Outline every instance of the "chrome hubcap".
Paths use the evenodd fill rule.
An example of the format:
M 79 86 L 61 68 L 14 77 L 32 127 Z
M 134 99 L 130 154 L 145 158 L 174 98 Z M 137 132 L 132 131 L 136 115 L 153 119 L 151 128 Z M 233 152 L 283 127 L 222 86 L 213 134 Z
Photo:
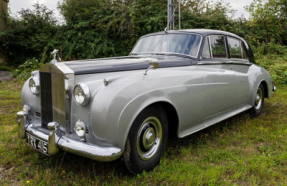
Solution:
M 143 136 L 143 147 L 146 149 L 150 149 L 153 144 L 155 141 L 155 133 L 153 128 L 148 128 L 145 132 Z
M 160 145 L 162 138 L 162 129 L 160 121 L 155 117 L 149 117 L 144 121 L 139 130 L 137 136 L 137 150 L 139 157 L 143 160 L 148 160 L 152 158 L 156 153 Z
M 255 109 L 258 110 L 260 109 L 262 102 L 262 90 L 259 88 L 258 88 L 255 102 Z

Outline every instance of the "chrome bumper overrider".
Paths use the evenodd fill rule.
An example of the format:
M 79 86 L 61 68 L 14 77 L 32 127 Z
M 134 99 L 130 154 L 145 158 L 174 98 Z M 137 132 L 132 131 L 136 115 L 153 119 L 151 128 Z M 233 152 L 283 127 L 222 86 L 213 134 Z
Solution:
M 40 128 L 28 122 L 28 115 L 23 110 L 17 113 L 16 121 L 18 124 L 18 138 L 25 139 L 27 132 L 47 142 L 48 142 L 48 155 L 54 155 L 58 153 L 60 149 L 88 158 L 99 161 L 112 161 L 118 159 L 122 154 L 121 149 L 116 147 L 103 147 L 71 139 L 65 136 L 62 136 L 59 125 L 55 122 L 48 123 L 49 134 L 42 131 L 38 129 Z

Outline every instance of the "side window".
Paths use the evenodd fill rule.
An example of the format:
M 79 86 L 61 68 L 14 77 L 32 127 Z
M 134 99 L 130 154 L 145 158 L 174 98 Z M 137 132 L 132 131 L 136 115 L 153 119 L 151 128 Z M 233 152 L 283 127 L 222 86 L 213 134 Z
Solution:
M 204 59 L 211 58 L 210 49 L 209 45 L 209 41 L 207 37 L 205 40 L 205 41 L 202 51 L 202 58 Z
M 215 58 L 225 58 L 227 57 L 226 53 L 225 42 L 224 36 L 210 36 L 210 44 L 212 52 L 212 57 Z
M 247 55 L 246 50 L 247 52 L 244 42 L 241 41 L 241 44 L 242 56 L 243 59 L 247 59 L 248 58 Z
M 233 39 L 235 38 L 228 37 L 228 49 L 229 47 L 230 58 L 240 58 L 240 59 L 242 58 L 241 51 L 240 41 L 237 39 Z

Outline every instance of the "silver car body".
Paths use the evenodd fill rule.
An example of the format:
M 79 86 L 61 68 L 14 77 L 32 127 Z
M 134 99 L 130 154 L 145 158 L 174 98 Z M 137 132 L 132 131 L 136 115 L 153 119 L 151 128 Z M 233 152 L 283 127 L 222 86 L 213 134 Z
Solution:
M 263 68 L 247 60 L 227 58 L 223 59 L 201 59 L 202 43 L 196 59 L 185 58 L 169 55 L 154 55 L 150 54 L 115 58 L 109 58 L 90 60 L 84 60 L 72 62 L 50 63 L 45 65 L 40 71 L 33 72 L 33 77 L 39 77 L 39 73 L 52 73 L 52 82 L 53 122 L 57 124 L 49 130 L 41 128 L 41 96 L 32 94 L 29 88 L 29 80 L 24 84 L 21 96 L 22 105 L 29 105 L 30 109 L 29 114 L 18 113 L 20 138 L 24 138 L 26 131 L 48 142 L 51 154 L 56 153 L 60 148 L 76 154 L 100 161 L 110 161 L 119 158 L 124 149 L 129 130 L 138 114 L 145 108 L 156 103 L 161 104 L 172 115 L 168 125 L 176 129 L 174 133 L 181 138 L 249 109 L 254 106 L 256 93 L 259 86 L 262 82 L 265 92 L 265 97 L 269 98 L 272 93 L 272 81 L 268 72 Z M 124 70 L 78 74 L 74 69 L 90 69 L 107 65 L 145 63 L 147 69 L 150 58 L 155 58 L 159 61 L 176 61 L 185 60 L 186 65 L 166 67 L 148 71 L 147 76 L 143 74 L 146 69 Z M 72 93 L 74 86 L 79 83 L 83 83 L 88 86 L 91 94 L 91 102 L 86 106 L 81 106 L 75 103 Z M 184 30 L 180 31 L 169 31 L 169 33 L 188 33 L 201 35 L 203 41 L 207 35 L 231 35 L 244 41 L 243 39 L 229 33 L 209 30 Z M 75 134 L 74 125 L 79 119 L 87 125 L 88 130 L 85 143 Z

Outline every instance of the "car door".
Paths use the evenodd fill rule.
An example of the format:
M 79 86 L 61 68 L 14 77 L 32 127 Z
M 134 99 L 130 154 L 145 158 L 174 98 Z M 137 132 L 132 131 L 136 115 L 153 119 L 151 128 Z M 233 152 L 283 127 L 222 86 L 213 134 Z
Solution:
M 232 36 L 227 36 L 227 42 L 229 53 L 229 59 L 228 64 L 229 62 L 231 66 L 232 64 L 232 68 L 236 76 L 236 84 L 238 84 L 234 87 L 236 91 L 235 90 L 236 95 L 236 99 L 234 99 L 235 104 L 239 107 L 248 104 L 250 99 L 249 93 L 250 89 L 249 82 L 248 73 L 249 69 L 252 64 L 253 63 L 250 63 L 248 59 L 246 47 L 243 41 L 237 38 L 231 37 Z
M 204 75 L 205 77 L 205 107 L 206 105 L 205 113 L 205 117 L 207 118 L 215 116 L 218 114 L 235 107 L 234 99 L 236 98 L 236 89 L 235 91 L 236 83 L 236 77 L 232 68 L 232 64 L 229 63 L 226 41 L 225 35 L 210 35 L 205 38 L 205 42 L 202 51 L 201 59 L 198 65 L 198 69 L 204 69 L 205 73 Z

